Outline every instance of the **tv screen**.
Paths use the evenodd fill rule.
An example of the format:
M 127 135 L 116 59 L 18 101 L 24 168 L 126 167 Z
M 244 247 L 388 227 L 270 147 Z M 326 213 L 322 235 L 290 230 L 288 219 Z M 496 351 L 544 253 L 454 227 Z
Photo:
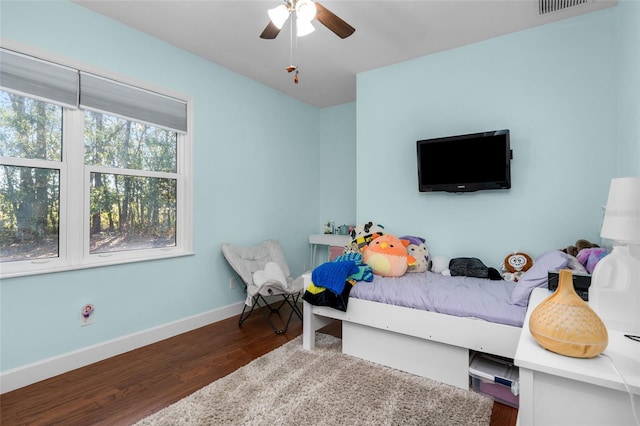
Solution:
M 507 189 L 511 188 L 510 162 L 512 155 L 510 147 L 510 134 L 509 129 L 421 140 L 417 140 L 417 155 L 419 192 L 443 191 L 450 192 L 468 192 L 493 189 Z

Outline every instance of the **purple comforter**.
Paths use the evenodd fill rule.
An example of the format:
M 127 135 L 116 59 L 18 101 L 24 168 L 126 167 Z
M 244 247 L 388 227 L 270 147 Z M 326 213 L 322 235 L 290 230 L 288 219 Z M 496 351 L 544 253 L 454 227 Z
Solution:
M 458 316 L 479 318 L 492 322 L 515 326 L 522 327 L 526 312 L 526 307 L 514 305 L 510 303 L 511 292 L 517 283 L 506 281 L 460 276 L 445 276 L 429 272 L 422 273 L 406 273 L 403 277 L 392 278 L 375 275 L 373 282 L 358 282 L 351 291 L 350 297 Z

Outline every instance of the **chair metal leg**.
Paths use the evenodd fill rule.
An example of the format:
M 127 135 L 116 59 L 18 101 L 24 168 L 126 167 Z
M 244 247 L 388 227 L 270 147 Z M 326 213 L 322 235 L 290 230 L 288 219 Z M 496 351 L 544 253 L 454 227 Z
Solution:
M 297 304 L 298 300 L 299 300 L 300 294 L 296 294 L 294 295 L 283 295 L 283 299 L 277 307 L 273 309 L 272 305 L 268 305 L 270 309 L 273 313 L 279 312 L 280 308 L 285 304 L 288 304 L 293 311 L 295 311 L 296 315 L 302 320 L 302 313 L 299 308 Z
M 272 313 L 277 313 L 284 304 L 287 303 L 287 297 L 289 296 L 285 296 L 280 304 L 275 308 L 273 308 L 271 304 L 268 305 Z
M 248 305 L 245 303 L 241 314 L 239 318 L 239 325 L 243 325 L 241 324 L 248 318 L 249 318 L 253 311 L 259 299 L 255 298 L 254 297 L 252 305 L 250 307 L 249 311 L 245 316 L 245 312 L 246 310 Z
M 276 334 L 284 334 L 287 330 L 294 313 L 302 320 L 302 313 L 297 305 L 300 294 L 292 295 L 283 295 L 283 301 L 275 308 L 268 304 L 264 298 L 259 294 L 254 297 L 248 313 L 247 311 L 247 305 L 245 304 L 239 319 L 239 326 L 253 313 L 255 307 L 257 306 L 264 317 Z M 271 313 L 278 313 L 280 309 L 285 303 L 289 305 L 291 309 L 284 328 L 279 329 L 271 319 Z M 270 312 L 268 314 L 264 308 L 268 308 Z M 260 299 L 264 304 L 264 306 L 260 304 Z
M 298 304 L 299 299 L 301 295 L 301 293 L 297 293 L 299 294 L 293 295 L 291 296 L 291 300 L 287 300 L 287 302 L 291 306 L 293 313 L 294 311 L 301 321 L 303 317 L 303 315 Z

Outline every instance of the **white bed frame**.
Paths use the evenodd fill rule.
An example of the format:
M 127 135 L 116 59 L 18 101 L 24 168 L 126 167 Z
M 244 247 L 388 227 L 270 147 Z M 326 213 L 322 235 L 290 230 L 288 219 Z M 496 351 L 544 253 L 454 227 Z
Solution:
M 316 331 L 336 319 L 342 321 L 342 352 L 357 357 L 465 389 L 469 388 L 469 366 L 471 351 L 477 351 L 506 357 L 514 359 L 521 328 L 489 322 L 479 319 L 459 317 L 358 299 L 350 298 L 346 312 L 327 307 L 312 305 L 305 301 L 303 309 L 303 347 L 308 350 L 314 350 Z

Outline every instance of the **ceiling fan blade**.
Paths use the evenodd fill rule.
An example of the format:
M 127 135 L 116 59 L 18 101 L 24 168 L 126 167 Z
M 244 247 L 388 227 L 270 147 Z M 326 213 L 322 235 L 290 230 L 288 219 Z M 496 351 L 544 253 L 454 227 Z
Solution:
M 267 39 L 275 39 L 281 30 L 270 21 L 266 27 L 263 31 L 260 36 L 260 38 Z
M 338 36 L 343 39 L 349 36 L 355 32 L 355 28 L 354 28 L 336 15 L 317 2 L 315 2 L 316 7 L 317 11 L 315 18 Z

